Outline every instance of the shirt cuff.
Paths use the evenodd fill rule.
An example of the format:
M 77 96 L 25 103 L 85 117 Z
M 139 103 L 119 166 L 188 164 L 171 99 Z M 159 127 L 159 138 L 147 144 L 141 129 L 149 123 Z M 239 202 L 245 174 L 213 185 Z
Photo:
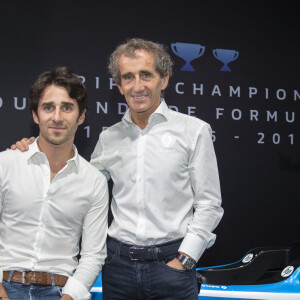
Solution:
M 0 283 L 2 283 L 3 279 L 3 271 L 0 267 Z
M 74 300 L 87 300 L 91 299 L 91 295 L 86 287 L 79 281 L 75 278 L 73 277 L 69 277 L 67 282 L 62 291 L 63 294 L 66 294 L 72 297 L 73 299 Z
M 186 254 L 192 258 L 197 262 L 200 258 L 206 249 L 207 245 L 205 241 L 199 237 L 193 234 L 189 233 L 187 233 L 184 238 L 178 250 L 178 251 L 182 252 Z

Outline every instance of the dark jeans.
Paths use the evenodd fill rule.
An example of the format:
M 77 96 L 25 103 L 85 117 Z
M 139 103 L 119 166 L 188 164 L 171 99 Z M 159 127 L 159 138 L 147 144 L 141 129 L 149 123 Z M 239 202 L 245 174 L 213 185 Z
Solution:
M 108 255 L 102 271 L 103 289 L 103 300 L 110 300 L 118 299 L 123 300 L 150 300 L 154 299 L 161 300 L 198 300 L 198 289 L 195 269 L 191 271 L 173 269 L 165 264 L 175 257 L 177 253 L 171 256 L 164 258 L 163 261 L 156 260 L 148 262 L 140 261 L 134 261 L 124 257 L 120 256 L 120 250 L 118 249 L 114 252 L 108 249 Z M 156 255 L 153 250 L 153 255 Z
M 33 285 L 27 285 L 19 283 L 10 282 L 10 277 L 7 281 L 3 281 L 2 283 L 10 299 L 11 300 L 59 300 L 62 296 L 62 287 L 56 286 L 54 284 L 54 280 L 52 286 Z

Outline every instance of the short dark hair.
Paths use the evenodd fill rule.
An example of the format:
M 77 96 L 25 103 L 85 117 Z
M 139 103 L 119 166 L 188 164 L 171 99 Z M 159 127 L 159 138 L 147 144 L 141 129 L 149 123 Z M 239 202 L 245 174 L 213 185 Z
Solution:
M 161 78 L 165 76 L 167 72 L 171 78 L 172 74 L 172 69 L 173 63 L 170 56 L 166 50 L 159 44 L 146 40 L 138 38 L 133 38 L 122 44 L 117 47 L 110 57 L 108 68 L 111 75 L 115 82 L 120 85 L 121 81 L 119 66 L 119 61 L 120 57 L 124 54 L 126 56 L 131 57 L 135 57 L 135 50 L 144 50 L 148 52 L 154 56 L 155 62 L 155 69 L 159 74 Z
M 40 75 L 31 87 L 29 93 L 29 100 L 30 98 L 29 107 L 30 111 L 34 111 L 37 116 L 38 105 L 44 91 L 48 86 L 53 85 L 64 87 L 67 90 L 70 97 L 71 98 L 77 101 L 79 108 L 79 117 L 83 113 L 84 109 L 88 110 L 88 102 L 87 93 L 83 84 L 80 78 L 68 67 L 63 66 L 61 67 L 57 67 L 50 71 L 45 72 Z

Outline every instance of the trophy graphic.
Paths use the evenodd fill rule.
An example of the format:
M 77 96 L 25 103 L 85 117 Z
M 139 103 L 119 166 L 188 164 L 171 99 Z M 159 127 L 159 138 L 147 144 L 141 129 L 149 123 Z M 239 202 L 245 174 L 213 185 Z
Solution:
M 225 64 L 223 66 L 220 70 L 221 71 L 226 71 L 230 72 L 231 70 L 228 66 L 229 63 L 237 59 L 239 55 L 239 52 L 234 50 L 220 49 L 214 49 L 213 52 L 214 57 Z
M 177 43 L 172 43 L 171 46 L 173 53 L 182 58 L 187 63 L 180 69 L 183 71 L 195 71 L 195 70 L 190 63 L 191 61 L 196 59 L 202 56 L 205 50 L 205 46 L 202 46 L 199 44 L 181 43 L 175 42 Z

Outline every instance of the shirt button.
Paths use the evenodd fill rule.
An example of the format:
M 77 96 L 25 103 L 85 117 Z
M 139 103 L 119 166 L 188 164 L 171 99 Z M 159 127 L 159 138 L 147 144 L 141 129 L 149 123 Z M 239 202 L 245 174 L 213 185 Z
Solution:
M 142 180 L 142 178 L 140 176 L 138 179 L 138 182 L 141 182 Z

